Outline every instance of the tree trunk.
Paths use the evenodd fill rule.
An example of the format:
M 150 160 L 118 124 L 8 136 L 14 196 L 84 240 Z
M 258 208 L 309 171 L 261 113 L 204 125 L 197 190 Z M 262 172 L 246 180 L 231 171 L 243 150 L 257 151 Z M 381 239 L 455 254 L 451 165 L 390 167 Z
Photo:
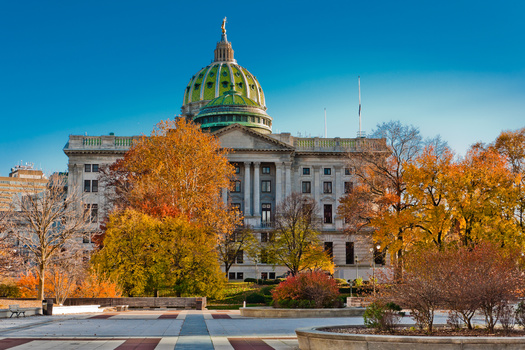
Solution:
M 44 299 L 44 293 L 45 273 L 45 267 L 43 263 L 41 263 L 40 265 L 39 263 L 38 272 L 39 278 L 38 289 L 37 298 L 40 302 L 41 301 Z

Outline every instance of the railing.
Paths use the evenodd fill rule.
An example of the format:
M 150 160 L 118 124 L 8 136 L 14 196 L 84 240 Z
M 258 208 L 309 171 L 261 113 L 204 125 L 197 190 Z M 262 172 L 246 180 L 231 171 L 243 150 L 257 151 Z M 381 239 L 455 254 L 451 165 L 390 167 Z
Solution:
M 85 146 L 90 146 L 94 147 L 99 146 L 102 144 L 102 140 L 101 137 L 84 137 L 82 141 L 84 147 Z
M 294 138 L 294 145 L 297 151 L 310 151 L 327 152 L 331 151 L 340 152 L 347 152 L 368 150 L 377 151 L 387 150 L 384 139 L 367 139 L 363 138 L 359 139 L 347 139 L 335 138 L 331 139 L 314 137 L 316 138 Z

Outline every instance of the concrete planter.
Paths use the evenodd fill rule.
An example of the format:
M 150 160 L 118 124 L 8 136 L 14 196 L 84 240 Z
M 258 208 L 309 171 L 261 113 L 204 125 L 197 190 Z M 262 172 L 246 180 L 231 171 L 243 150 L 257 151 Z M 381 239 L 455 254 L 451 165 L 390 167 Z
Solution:
M 303 328 L 296 330 L 300 350 L 337 350 L 341 349 L 356 350 L 395 350 L 400 349 L 423 350 L 434 350 L 477 349 L 481 350 L 490 349 L 501 349 L 512 350 L 525 349 L 525 337 L 447 337 L 403 336 L 378 335 L 362 334 L 344 334 L 322 331 L 323 327 Z
M 104 311 L 100 307 L 100 305 L 87 305 L 67 306 L 63 306 L 53 305 L 52 314 L 53 315 L 75 314 L 86 313 L 100 313 Z
M 240 309 L 241 316 L 259 318 L 319 318 L 342 317 L 351 317 L 362 316 L 365 310 L 362 308 L 337 308 L 315 309 L 288 309 L 282 308 L 262 307 L 258 308 L 254 307 Z

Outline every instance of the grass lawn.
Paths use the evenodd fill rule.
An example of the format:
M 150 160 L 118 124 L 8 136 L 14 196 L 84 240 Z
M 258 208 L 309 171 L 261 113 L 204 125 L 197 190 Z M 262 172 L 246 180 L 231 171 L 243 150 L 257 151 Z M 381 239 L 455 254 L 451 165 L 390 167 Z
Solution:
M 237 308 L 242 307 L 243 303 L 246 299 L 247 296 L 253 293 L 258 293 L 263 288 L 268 286 L 258 285 L 254 283 L 248 282 L 228 282 L 223 292 L 221 297 L 215 298 L 207 298 L 207 304 L 209 309 L 232 308 Z M 254 306 L 257 304 L 249 304 Z

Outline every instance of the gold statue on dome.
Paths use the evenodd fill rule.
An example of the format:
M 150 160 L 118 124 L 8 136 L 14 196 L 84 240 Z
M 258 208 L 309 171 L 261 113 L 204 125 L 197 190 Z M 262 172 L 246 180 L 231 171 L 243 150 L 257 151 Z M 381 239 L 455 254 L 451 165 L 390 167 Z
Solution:
M 226 16 L 223 20 L 221 27 L 222 29 L 222 33 L 225 34 L 226 32 L 225 26 L 226 22 Z

